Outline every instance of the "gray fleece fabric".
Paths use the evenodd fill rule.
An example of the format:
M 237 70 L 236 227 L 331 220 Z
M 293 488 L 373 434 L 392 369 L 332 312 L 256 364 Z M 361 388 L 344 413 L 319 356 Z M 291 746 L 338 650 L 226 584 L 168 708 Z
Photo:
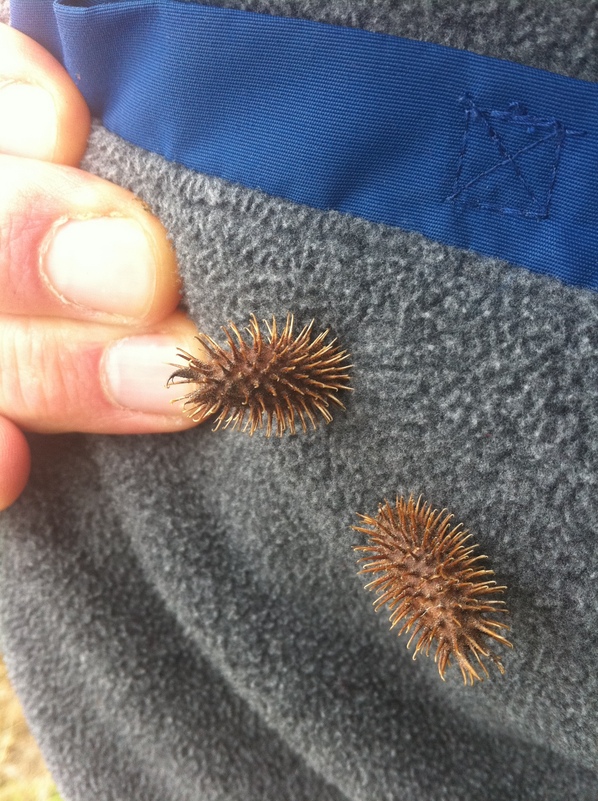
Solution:
M 34 474 L 24 497 L 2 516 L 0 615 L 5 656 L 34 732 L 66 801 L 595 801 L 598 796 L 598 563 L 596 542 L 598 527 L 598 294 L 394 229 L 339 214 L 305 208 L 195 173 L 133 146 L 95 125 L 83 167 L 134 190 L 162 220 L 173 237 L 184 282 L 186 307 L 203 331 L 218 338 L 220 325 L 293 312 L 300 324 L 315 318 L 318 329 L 329 326 L 352 355 L 354 393 L 329 427 L 283 439 L 211 431 L 209 423 L 186 433 L 157 436 L 31 436 Z M 514 650 L 500 649 L 507 673 L 467 688 L 454 667 L 443 684 L 432 659 L 412 660 L 404 641 L 388 631 L 387 613 L 376 614 L 356 572 L 356 512 L 375 514 L 379 503 L 398 494 L 422 495 L 438 508 L 446 507 L 471 531 L 507 590 Z M 429 39 L 596 80 L 597 2 L 360 2 L 256 2 L 246 7 Z

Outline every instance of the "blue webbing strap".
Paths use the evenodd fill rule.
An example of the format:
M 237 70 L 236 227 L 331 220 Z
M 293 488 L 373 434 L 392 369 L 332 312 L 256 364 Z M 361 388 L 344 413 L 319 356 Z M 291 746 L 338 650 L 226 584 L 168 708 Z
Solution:
M 598 289 L 598 85 L 451 48 L 350 28 L 169 0 L 81 1 L 11 0 L 12 23 L 47 46 L 62 60 L 96 114 L 109 129 L 132 142 L 191 168 L 317 208 L 332 209 L 421 233 L 440 241 L 504 259 L 580 286 Z

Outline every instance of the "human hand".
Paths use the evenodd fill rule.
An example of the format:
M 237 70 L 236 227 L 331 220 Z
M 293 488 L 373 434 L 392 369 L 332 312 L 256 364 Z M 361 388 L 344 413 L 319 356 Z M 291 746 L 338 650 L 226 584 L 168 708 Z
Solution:
M 176 431 L 194 424 L 170 403 L 174 391 L 165 388 L 177 347 L 193 348 L 194 325 L 176 309 L 179 301 L 179 283 L 175 256 L 162 225 L 131 192 L 76 168 L 85 149 L 91 119 L 84 100 L 63 67 L 35 41 L 0 23 L 0 510 L 10 505 L 23 490 L 29 474 L 30 454 L 23 430 L 48 433 L 71 432 L 130 434 Z

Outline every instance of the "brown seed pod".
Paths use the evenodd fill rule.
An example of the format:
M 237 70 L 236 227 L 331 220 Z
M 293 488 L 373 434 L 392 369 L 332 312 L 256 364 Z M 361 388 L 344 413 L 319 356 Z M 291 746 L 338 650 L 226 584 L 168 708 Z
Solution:
M 227 342 L 227 347 L 221 347 L 209 336 L 201 333 L 197 338 L 206 352 L 206 357 L 195 357 L 179 348 L 179 356 L 187 363 L 171 375 L 166 384 L 195 383 L 198 387 L 176 401 L 184 401 L 185 412 L 197 423 L 216 415 L 214 430 L 231 426 L 233 430 L 249 431 L 250 435 L 265 426 L 267 437 L 271 435 L 276 416 L 276 435 L 281 437 L 287 429 L 295 435 L 297 421 L 306 432 L 308 420 L 316 429 L 318 413 L 327 423 L 332 420 L 330 403 L 345 408 L 337 393 L 348 388 L 348 354 L 336 346 L 334 340 L 326 344 L 327 330 L 312 339 L 313 320 L 293 337 L 293 315 L 289 314 L 283 329 L 279 334 L 275 317 L 270 325 L 266 320 L 267 338 L 263 334 L 255 315 L 251 315 L 247 331 L 251 341 L 245 339 L 233 322 L 223 329 Z
M 390 612 L 391 629 L 404 621 L 397 634 L 411 632 L 407 647 L 415 642 L 414 659 L 421 650 L 428 656 L 434 641 L 436 645 L 434 657 L 442 680 L 454 657 L 466 684 L 482 680 L 478 666 L 485 676 L 489 676 L 484 659 L 491 659 L 502 674 L 504 668 L 498 657 L 489 649 L 485 641 L 489 639 L 513 647 L 499 632 L 510 628 L 504 623 L 492 618 L 495 614 L 507 613 L 503 601 L 490 598 L 506 589 L 488 578 L 495 573 L 479 565 L 487 558 L 482 555 L 472 556 L 478 545 L 465 543 L 472 537 L 459 525 L 451 527 L 452 516 L 445 511 L 432 510 L 431 505 L 411 497 L 407 500 L 397 497 L 394 507 L 387 501 L 380 507 L 376 517 L 359 515 L 364 525 L 352 527 L 368 536 L 369 544 L 353 548 L 368 555 L 358 561 L 364 564 L 359 574 L 380 574 L 364 587 L 378 594 L 374 604 L 376 612 L 386 604 Z

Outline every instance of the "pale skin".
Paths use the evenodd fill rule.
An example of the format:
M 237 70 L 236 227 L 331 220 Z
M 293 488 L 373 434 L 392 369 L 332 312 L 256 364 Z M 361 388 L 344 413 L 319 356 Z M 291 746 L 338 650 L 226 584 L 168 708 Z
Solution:
M 181 295 L 175 255 L 163 226 L 136 196 L 120 187 L 78 169 L 89 136 L 90 116 L 85 101 L 61 65 L 35 41 L 0 23 L 0 510 L 9 507 L 25 489 L 30 471 L 30 451 L 23 431 L 47 433 L 82 432 L 108 434 L 143 434 L 178 431 L 194 425 L 182 412 L 180 405 L 171 403 L 177 391 L 164 388 L 178 347 L 194 351 L 195 325 L 177 310 Z

